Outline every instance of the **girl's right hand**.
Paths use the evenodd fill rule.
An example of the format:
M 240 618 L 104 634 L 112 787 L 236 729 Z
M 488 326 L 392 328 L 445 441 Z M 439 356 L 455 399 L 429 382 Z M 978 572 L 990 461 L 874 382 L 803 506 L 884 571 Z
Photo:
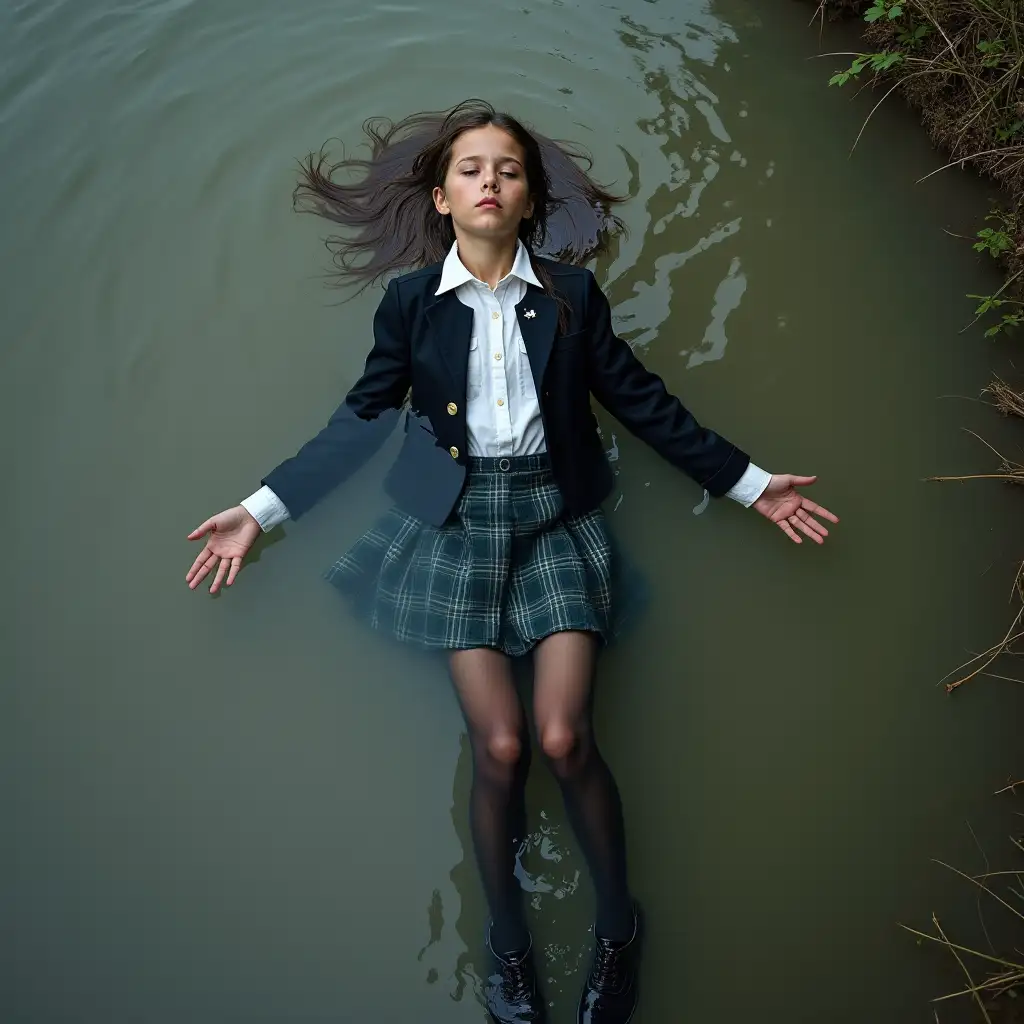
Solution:
M 217 572 L 209 591 L 216 594 L 227 574 L 226 584 L 230 586 L 240 570 L 243 559 L 261 532 L 260 524 L 240 505 L 224 511 L 204 522 L 187 536 L 189 540 L 196 540 L 209 535 L 205 546 L 194 562 L 186 577 L 189 587 L 194 590 L 216 566 Z

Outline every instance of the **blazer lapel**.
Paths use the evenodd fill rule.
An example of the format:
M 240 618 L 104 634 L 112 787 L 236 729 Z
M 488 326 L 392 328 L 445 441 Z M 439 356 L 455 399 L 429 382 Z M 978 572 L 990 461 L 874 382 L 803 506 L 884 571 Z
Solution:
M 544 376 L 557 329 L 557 302 L 542 290 L 530 285 L 522 301 L 516 307 L 517 318 L 527 351 L 538 395 L 540 395 Z
M 454 290 L 437 297 L 435 301 L 427 307 L 426 313 L 431 335 L 435 344 L 441 352 L 454 383 L 453 397 L 458 397 L 460 404 L 465 403 L 467 391 L 467 371 L 473 324 L 473 311 L 460 302 Z

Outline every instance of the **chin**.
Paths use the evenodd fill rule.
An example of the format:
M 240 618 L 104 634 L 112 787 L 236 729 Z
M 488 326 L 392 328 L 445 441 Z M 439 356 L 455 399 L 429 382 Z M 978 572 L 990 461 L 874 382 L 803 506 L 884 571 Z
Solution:
M 505 217 L 499 218 L 491 215 L 473 217 L 457 225 L 464 232 L 481 238 L 494 239 L 500 239 L 509 236 L 517 236 L 520 222 L 511 220 Z

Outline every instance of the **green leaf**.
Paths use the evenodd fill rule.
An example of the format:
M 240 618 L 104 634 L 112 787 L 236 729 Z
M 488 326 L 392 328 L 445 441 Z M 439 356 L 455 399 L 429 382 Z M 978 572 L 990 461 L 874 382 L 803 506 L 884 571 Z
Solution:
M 847 72 L 839 72 L 832 76 L 832 77 L 829 81 L 829 86 L 844 86 L 851 76 Z
M 875 71 L 885 71 L 902 62 L 904 58 L 902 54 L 898 52 L 886 52 L 872 55 L 871 60 L 872 66 Z
M 885 15 L 885 8 L 881 6 L 875 6 L 867 11 L 863 19 L 865 22 L 872 23 L 877 21 Z
M 980 240 L 972 246 L 976 252 L 988 251 L 994 259 L 1013 247 L 1013 241 L 1011 237 L 1006 231 L 989 228 L 983 228 L 976 233 L 976 237 Z
M 888 12 L 888 17 L 890 21 L 895 20 L 903 14 L 903 7 L 898 4 L 892 7 Z
M 1000 333 L 1002 329 L 1002 325 L 997 325 L 987 329 L 984 333 L 985 338 L 990 338 L 994 337 Z
M 898 41 L 902 44 L 914 48 L 919 48 L 924 39 L 928 37 L 931 31 L 930 26 L 923 24 L 919 24 L 914 27 L 912 31 L 909 29 L 898 34 Z
M 1024 121 L 1018 120 L 1006 128 L 996 128 L 996 136 L 999 141 L 1004 142 L 1009 140 L 1018 134 L 1024 127 Z

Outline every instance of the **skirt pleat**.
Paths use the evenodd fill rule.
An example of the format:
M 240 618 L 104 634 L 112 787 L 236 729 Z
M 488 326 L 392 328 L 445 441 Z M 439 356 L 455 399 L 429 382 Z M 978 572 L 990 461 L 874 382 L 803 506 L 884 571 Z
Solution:
M 505 459 L 471 459 L 466 484 L 448 523 L 435 528 L 393 506 L 326 572 L 326 579 L 355 600 L 356 609 L 374 629 L 427 649 L 457 650 L 486 647 L 521 657 L 547 636 L 564 630 L 585 630 L 610 641 L 622 617 L 613 610 L 613 579 L 618 565 L 601 509 L 574 518 L 567 515 L 546 454 Z

